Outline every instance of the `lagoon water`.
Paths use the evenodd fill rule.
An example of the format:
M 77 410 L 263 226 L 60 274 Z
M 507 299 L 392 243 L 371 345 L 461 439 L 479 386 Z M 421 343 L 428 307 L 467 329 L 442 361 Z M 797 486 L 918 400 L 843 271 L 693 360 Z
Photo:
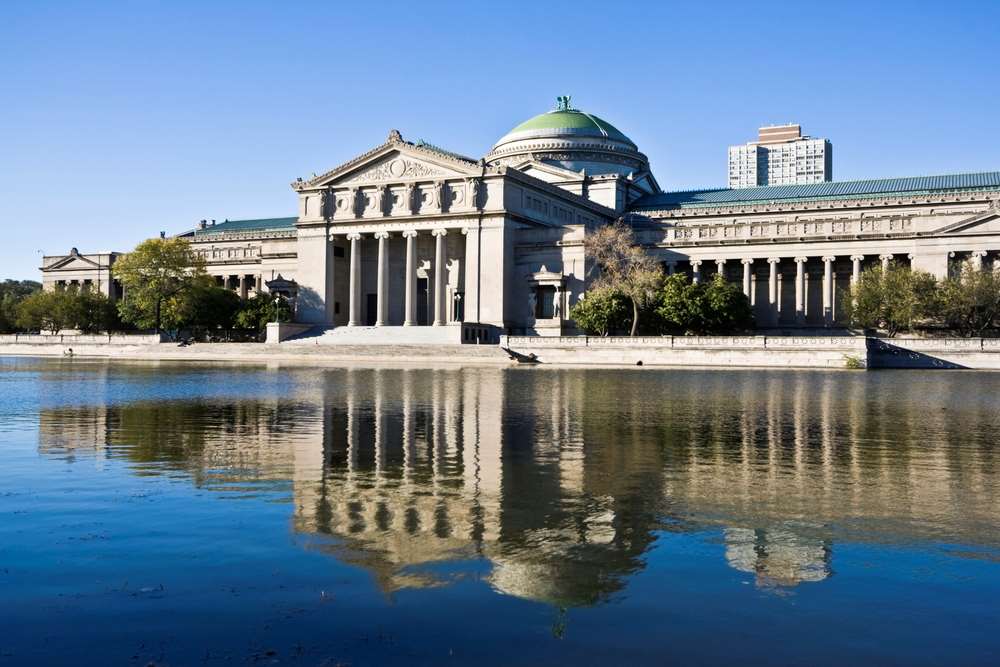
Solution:
M 531 665 L 754 664 L 996 665 L 1000 655 L 1000 374 L 957 372 L 678 371 L 525 368 L 397 369 L 205 366 L 4 358 L 0 371 L 0 665 L 71 664 Z

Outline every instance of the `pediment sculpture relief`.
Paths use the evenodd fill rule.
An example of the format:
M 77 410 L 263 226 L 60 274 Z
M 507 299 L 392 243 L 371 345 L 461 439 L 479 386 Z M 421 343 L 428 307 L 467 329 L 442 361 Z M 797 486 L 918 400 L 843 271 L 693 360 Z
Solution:
M 355 174 L 345 181 L 345 183 L 376 182 L 392 181 L 402 179 L 410 179 L 445 176 L 449 174 L 435 166 L 400 155 L 382 161 Z

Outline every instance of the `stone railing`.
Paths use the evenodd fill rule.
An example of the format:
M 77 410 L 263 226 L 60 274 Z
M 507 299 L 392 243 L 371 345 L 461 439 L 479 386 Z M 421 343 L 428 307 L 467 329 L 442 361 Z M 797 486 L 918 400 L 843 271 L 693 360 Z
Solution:
M 0 344 L 57 345 L 90 345 L 94 344 L 103 345 L 149 345 L 163 342 L 163 336 L 159 334 L 122 334 L 56 334 L 52 335 L 40 334 L 6 334 L 0 335 Z
M 851 349 L 864 348 L 865 338 L 849 336 L 638 336 L 634 337 L 616 336 L 599 337 L 587 336 L 503 336 L 500 345 L 509 348 L 527 347 L 539 348 L 570 347 L 574 348 L 591 347 L 597 348 L 612 347 L 659 347 L 677 349 L 719 348 L 724 349 L 780 349 L 803 348 Z
M 889 348 L 902 348 L 910 350 L 948 351 L 975 351 L 1000 352 L 1000 338 L 871 338 L 871 344 L 876 347 Z

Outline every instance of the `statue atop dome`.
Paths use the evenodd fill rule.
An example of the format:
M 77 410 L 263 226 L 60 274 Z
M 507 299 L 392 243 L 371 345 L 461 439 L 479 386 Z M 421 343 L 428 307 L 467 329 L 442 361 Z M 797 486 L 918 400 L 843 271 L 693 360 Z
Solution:
M 572 111 L 574 110 L 571 105 L 571 96 L 567 95 L 557 96 L 557 102 L 556 111 Z

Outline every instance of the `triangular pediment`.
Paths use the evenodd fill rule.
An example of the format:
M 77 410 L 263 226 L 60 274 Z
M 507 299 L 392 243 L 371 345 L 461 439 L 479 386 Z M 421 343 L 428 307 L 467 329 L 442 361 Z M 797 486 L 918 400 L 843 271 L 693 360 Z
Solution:
M 935 234 L 967 234 L 1000 233 L 1000 206 L 994 206 L 988 210 L 963 220 L 945 226 L 934 231 Z
M 536 160 L 524 160 L 525 161 L 509 166 L 531 176 L 549 183 L 557 183 L 569 181 L 578 181 L 583 180 L 584 175 L 578 172 L 570 170 Z
M 297 190 L 343 185 L 368 184 L 475 176 L 480 174 L 481 168 L 476 161 L 425 144 L 404 142 L 397 132 L 392 132 L 386 143 L 335 168 L 308 181 L 298 181 L 292 185 Z
M 45 267 L 45 271 L 60 270 L 83 270 L 99 268 L 99 264 L 80 255 L 68 255 Z

